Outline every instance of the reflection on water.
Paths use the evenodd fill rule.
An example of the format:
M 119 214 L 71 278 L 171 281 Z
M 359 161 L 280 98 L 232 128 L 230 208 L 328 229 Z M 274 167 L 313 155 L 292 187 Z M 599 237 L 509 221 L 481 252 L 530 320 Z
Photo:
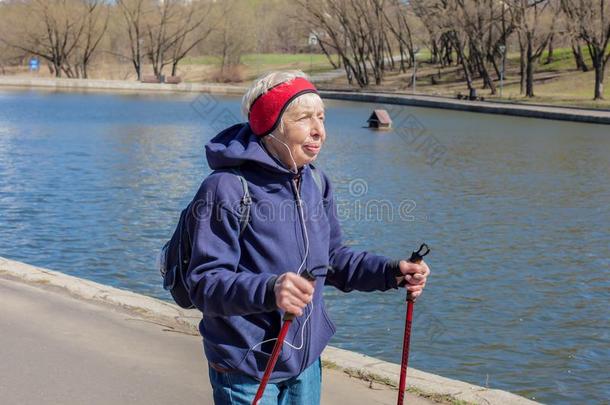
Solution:
M 610 146 L 609 127 L 403 107 L 397 113 L 417 119 L 425 136 L 433 138 L 447 151 L 432 165 L 406 128 L 375 134 L 362 127 L 373 105 L 327 101 L 328 140 L 318 165 L 332 177 L 342 212 L 345 240 L 356 248 L 368 249 L 393 257 L 405 257 L 424 240 L 433 248 L 428 262 L 434 271 L 424 297 L 416 303 L 411 365 L 431 372 L 512 391 L 547 403 L 600 403 L 610 397 L 604 376 L 609 359 L 610 237 Z M 157 249 L 170 234 L 180 211 L 208 172 L 202 146 L 213 136 L 214 114 L 199 115 L 190 107 L 194 96 L 94 94 L 0 91 L 0 255 L 166 299 L 153 263 Z M 339 328 L 333 344 L 399 363 L 404 317 L 403 293 L 347 294 L 327 289 L 328 307 Z M 218 108 L 239 117 L 239 99 L 218 97 Z M 367 215 L 366 209 L 383 200 L 393 214 Z M 354 184 L 366 186 L 354 193 Z M 409 210 L 401 215 L 401 203 Z

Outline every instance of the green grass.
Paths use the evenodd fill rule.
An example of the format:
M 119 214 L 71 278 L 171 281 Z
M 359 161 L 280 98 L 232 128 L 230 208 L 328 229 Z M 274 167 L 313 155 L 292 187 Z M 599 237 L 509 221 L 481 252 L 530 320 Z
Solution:
M 509 71 L 508 79 L 513 82 L 505 86 L 504 91 L 505 98 L 520 102 L 594 108 L 610 108 L 610 86 L 604 86 L 604 100 L 593 101 L 593 95 L 595 74 L 592 68 L 592 63 L 587 51 L 583 48 L 583 57 L 590 69 L 588 72 L 577 71 L 570 47 L 554 50 L 554 61 L 549 64 L 543 64 L 547 57 L 546 52 L 541 58 L 541 63 L 536 66 L 536 73 L 556 73 L 561 76 L 542 83 L 535 83 L 534 90 L 536 97 L 532 98 L 526 98 L 519 94 L 518 58 L 516 62 L 517 68 Z
M 254 65 L 258 64 L 265 65 L 274 65 L 297 64 L 309 64 L 311 60 L 315 65 L 326 65 L 330 68 L 332 68 L 325 55 L 317 54 L 247 54 L 242 57 L 242 63 L 249 65 Z
M 550 64 L 545 64 L 548 57 L 548 51 L 543 52 L 539 62 L 538 71 L 563 71 L 576 69 L 576 66 L 571 48 L 560 48 L 553 51 L 553 60 Z M 588 67 L 592 69 L 592 62 L 588 51 L 584 47 L 582 50 L 583 58 Z
M 324 54 L 279 54 L 275 53 L 267 54 L 261 53 L 259 54 L 246 54 L 242 56 L 241 61 L 242 78 L 247 81 L 255 78 L 266 72 L 274 70 L 301 70 L 310 75 L 329 71 L 334 69 Z M 207 55 L 197 57 L 185 58 L 181 63 L 182 67 L 189 65 L 212 68 L 219 68 L 221 61 L 220 57 Z
M 254 66 L 258 65 L 265 66 L 296 65 L 304 65 L 309 66 L 310 63 L 321 68 L 332 69 L 332 65 L 328 61 L 325 55 L 319 54 L 279 54 L 275 53 L 269 54 L 264 54 L 246 54 L 242 56 L 241 61 L 244 65 Z M 206 56 L 192 57 L 185 58 L 181 63 L 183 64 L 204 65 L 216 65 L 220 64 L 221 60 L 219 56 L 204 55 Z
M 187 57 L 183 59 L 180 63 L 182 65 L 219 65 L 221 60 L 220 57 L 209 55 L 193 57 Z
M 431 57 L 431 53 L 430 50 L 426 49 L 423 49 L 417 54 L 416 59 L 419 61 L 429 61 Z M 399 58 L 399 55 L 396 55 L 397 59 L 396 57 L 397 62 Z
M 576 69 L 571 48 L 558 48 L 554 50 L 552 63 L 545 64 L 547 57 L 546 51 L 541 57 L 535 69 L 534 98 L 527 98 L 520 94 L 519 73 L 519 52 L 509 52 L 507 56 L 503 100 L 520 103 L 530 103 L 603 109 L 610 109 L 610 86 L 607 82 L 604 88 L 604 100 L 593 101 L 594 74 L 590 57 L 587 50 L 583 47 L 583 57 L 590 69 L 587 73 Z M 459 65 L 442 69 L 442 78 L 437 78 L 438 66 L 429 64 L 424 60 L 418 67 L 418 92 L 423 93 L 443 95 L 453 97 L 459 92 L 466 94 L 468 90 Z M 383 85 L 377 89 L 381 90 L 387 89 L 410 92 L 410 71 L 405 74 L 388 73 Z M 482 89 L 482 79 L 475 79 L 475 86 L 479 95 L 491 99 L 499 99 L 499 95 L 491 96 L 488 90 Z M 432 84 L 431 75 L 435 76 L 436 84 Z M 494 79 L 496 72 L 492 72 Z

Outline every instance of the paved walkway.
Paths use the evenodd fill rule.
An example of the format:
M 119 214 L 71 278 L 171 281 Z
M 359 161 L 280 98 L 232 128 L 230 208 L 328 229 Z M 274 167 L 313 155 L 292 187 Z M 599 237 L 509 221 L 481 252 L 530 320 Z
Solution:
M 212 398 L 203 356 L 200 337 L 182 333 L 171 332 L 165 327 L 131 313 L 118 311 L 117 307 L 79 300 L 58 289 L 42 285 L 31 285 L 0 275 L 0 296 L 2 300 L 0 311 L 0 390 L 2 403 L 27 405 L 32 404 L 148 404 L 212 404 Z M 323 404 L 396 404 L 396 391 L 377 384 L 371 389 L 367 383 L 351 378 L 339 371 L 324 369 Z M 420 405 L 434 403 L 419 397 L 408 395 L 406 403 Z

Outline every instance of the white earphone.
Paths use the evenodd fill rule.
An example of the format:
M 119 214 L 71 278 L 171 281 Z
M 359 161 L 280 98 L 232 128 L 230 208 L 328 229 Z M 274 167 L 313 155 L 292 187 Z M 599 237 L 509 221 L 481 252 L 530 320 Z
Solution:
M 302 201 L 298 192 L 296 194 L 298 209 L 304 234 L 305 248 L 305 254 L 303 260 L 296 273 L 300 275 L 306 262 L 309 252 L 309 241 L 307 229 L 303 212 Z M 303 323 L 301 327 L 300 345 L 297 346 L 285 340 L 284 344 L 296 350 L 302 350 L 304 343 L 304 337 L 305 325 L 309 320 L 313 312 L 313 301 L 307 305 L 311 305 L 311 310 Z M 268 135 L 284 145 L 288 151 L 293 162 L 294 167 L 294 171 L 290 170 L 294 174 L 298 174 L 298 168 L 288 145 L 271 134 Z M 257 347 L 268 342 L 277 340 L 277 338 L 273 338 L 258 343 L 253 346 L 251 346 L 246 354 L 246 356 Z M 281 162 L 278 156 L 275 157 Z
M 272 134 L 269 134 L 270 138 L 271 137 L 282 144 L 288 151 L 290 156 L 293 163 L 294 170 L 290 169 L 290 170 L 293 174 L 297 174 L 298 173 L 298 169 L 295 161 L 290 149 L 287 144 L 276 137 Z M 276 156 L 276 157 L 281 163 L 281 159 L 278 159 L 280 158 Z

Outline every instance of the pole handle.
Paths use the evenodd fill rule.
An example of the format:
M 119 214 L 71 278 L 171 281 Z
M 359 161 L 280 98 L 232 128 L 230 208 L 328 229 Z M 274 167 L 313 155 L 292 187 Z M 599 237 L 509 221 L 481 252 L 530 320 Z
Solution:
M 413 251 L 408 261 L 417 264 L 421 263 L 423 259 L 423 257 L 430 253 L 430 249 L 426 243 L 422 243 L 420 247 L 417 251 Z M 406 279 L 404 279 L 399 283 L 398 287 L 404 287 L 407 283 Z M 408 293 L 407 299 L 410 299 Z
M 309 281 L 314 281 L 316 280 L 315 276 L 308 270 L 306 269 L 299 275 Z M 296 316 L 297 315 L 287 312 L 285 312 L 283 316 L 283 321 L 292 321 Z

